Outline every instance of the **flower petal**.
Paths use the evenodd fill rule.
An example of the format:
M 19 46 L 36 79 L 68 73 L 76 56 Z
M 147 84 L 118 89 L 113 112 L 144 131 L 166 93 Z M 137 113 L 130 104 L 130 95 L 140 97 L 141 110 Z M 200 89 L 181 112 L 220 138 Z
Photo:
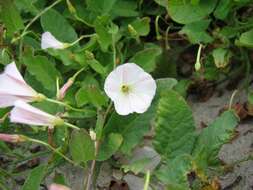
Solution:
M 21 96 L 6 95 L 0 94 L 0 106 L 1 108 L 10 106 L 14 105 L 14 104 L 17 100 L 21 100 L 25 102 L 31 102 L 32 100 L 32 98 L 31 97 Z
M 5 67 L 4 73 L 10 77 L 12 77 L 14 79 L 18 80 L 22 83 L 26 84 L 26 83 L 23 78 L 16 66 L 15 62 L 13 62 L 9 64 Z
M 131 113 L 133 113 L 134 110 L 132 108 L 131 102 L 129 98 L 130 97 L 123 94 L 120 94 L 114 102 L 115 109 L 118 114 L 121 115 L 127 115 Z
M 56 117 L 40 110 L 22 101 L 19 100 L 15 102 L 15 106 L 12 110 L 10 116 L 10 118 L 11 122 L 20 123 L 31 125 L 51 126 L 55 123 L 53 123 L 56 119 Z
M 57 184 L 51 184 L 49 188 L 49 190 L 71 190 L 71 189 L 63 185 Z
M 50 48 L 57 49 L 63 49 L 64 47 L 64 43 L 63 43 L 59 41 L 49 32 L 45 32 L 42 34 L 41 43 L 41 48 L 44 49 Z

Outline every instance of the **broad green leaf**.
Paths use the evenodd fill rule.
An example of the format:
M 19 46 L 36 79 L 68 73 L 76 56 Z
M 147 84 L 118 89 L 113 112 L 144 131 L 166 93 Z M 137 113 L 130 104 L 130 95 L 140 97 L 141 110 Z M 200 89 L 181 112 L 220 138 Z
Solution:
M 95 148 L 94 141 L 92 141 L 89 134 L 85 131 L 81 129 L 82 130 L 76 131 L 78 130 L 74 130 L 71 135 L 70 144 L 69 142 L 70 152 L 72 157 L 75 162 L 81 163 L 81 162 L 85 164 L 87 161 L 95 159 Z
M 13 36 L 13 34 L 19 30 L 23 29 L 24 27 L 24 25 L 19 13 L 15 5 L 12 0 L 0 0 L 0 21 L 2 21 L 7 29 L 7 35 L 9 36 Z
M 226 111 L 220 116 L 211 124 L 206 128 L 203 129 L 203 130 L 198 137 L 196 142 L 193 154 L 199 161 L 203 161 L 211 165 L 216 163 L 217 161 L 218 152 L 223 144 L 227 143 L 233 136 L 235 131 L 235 127 L 237 126 L 238 122 L 238 118 L 233 111 Z
M 108 159 L 118 150 L 122 143 L 123 139 L 121 134 L 115 133 L 110 133 L 109 136 L 104 139 L 100 147 L 99 152 L 97 158 L 98 161 L 103 161 Z
M 139 12 L 136 10 L 138 6 L 137 2 L 134 0 L 117 0 L 113 7 L 111 11 L 111 15 L 113 18 L 116 17 L 134 17 L 139 15 Z
M 77 92 L 75 96 L 76 102 L 78 107 L 81 107 L 85 105 L 90 102 L 90 100 L 88 95 L 87 88 L 80 88 Z
M 73 42 L 78 38 L 76 33 L 74 29 L 69 23 L 60 13 L 53 9 L 50 9 L 47 13 L 42 15 L 41 18 L 41 23 L 42 27 L 45 32 L 48 31 L 52 33 L 57 39 L 63 42 Z
M 46 170 L 47 167 L 45 165 L 41 165 L 37 167 L 32 170 L 26 180 L 22 188 L 22 190 L 39 190 L 40 188 L 40 184 L 43 179 L 43 178 L 45 174 Z
M 188 181 L 188 177 L 187 174 L 191 172 L 192 168 L 193 168 L 190 155 L 183 155 L 179 156 L 169 162 L 163 167 L 162 167 L 158 170 L 156 174 L 157 178 L 167 185 L 167 189 L 172 190 L 188 190 L 190 189 Z
M 161 47 L 158 46 L 156 47 L 145 48 L 145 49 L 138 52 L 130 59 L 130 63 L 131 62 L 135 63 L 142 67 L 145 71 L 150 72 L 154 71 L 156 66 L 156 59 L 162 52 L 162 51 Z
M 231 0 L 222 0 L 221 2 L 220 0 L 214 12 L 214 16 L 219 19 L 224 20 L 228 15 L 228 14 L 232 7 L 233 3 Z
M 203 43 L 209 43 L 213 41 L 213 39 L 206 31 L 207 27 L 208 28 L 210 21 L 211 20 L 200 20 L 202 21 L 197 21 L 192 23 L 186 24 L 179 33 L 182 34 L 186 34 L 189 39 L 190 42 L 194 44 Z
M 231 56 L 232 56 L 232 53 L 228 50 L 230 49 L 218 48 L 216 49 L 214 49 L 212 53 L 213 59 L 214 57 L 214 62 L 217 68 L 224 68 L 229 64 Z
M 253 48 L 253 29 L 250 30 L 246 32 L 242 33 L 239 39 L 240 40 L 236 40 L 236 45 L 241 46 L 252 48 Z
M 164 8 L 168 8 L 168 0 L 154 0 L 155 2 L 161 6 L 166 7 Z
M 51 92 L 55 92 L 56 88 L 56 78 L 59 77 L 59 73 L 55 67 L 54 64 L 50 63 L 48 59 L 47 58 L 43 56 L 38 56 L 26 55 L 23 57 L 23 61 L 24 63 L 27 67 L 28 72 L 32 75 L 40 82 L 43 87 Z
M 217 0 L 200 0 L 198 4 L 194 5 L 195 4 L 192 4 L 190 0 L 168 0 L 168 13 L 174 21 L 175 21 L 182 24 L 187 24 L 193 22 L 198 21 L 204 18 L 210 14 L 212 12 L 216 5 Z
M 159 101 L 157 111 L 156 119 L 156 123 L 154 143 L 155 148 L 157 152 L 165 157 L 165 158 L 170 159 L 174 158 L 182 154 L 190 154 L 193 148 L 195 140 L 195 126 L 193 117 L 192 112 L 190 108 L 185 101 L 179 94 L 174 91 L 170 90 L 170 91 L 163 93 Z
M 102 0 L 86 0 L 87 5 L 89 9 L 102 15 L 107 13 L 112 9 L 114 4 L 115 4 L 117 0 L 106 0 L 100 1 Z

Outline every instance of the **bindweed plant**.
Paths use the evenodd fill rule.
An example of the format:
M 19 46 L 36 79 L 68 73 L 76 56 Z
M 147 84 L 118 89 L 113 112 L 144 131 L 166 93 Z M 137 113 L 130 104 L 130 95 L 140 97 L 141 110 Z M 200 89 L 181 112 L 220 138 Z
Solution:
M 146 180 L 142 189 L 157 189 L 157 184 L 161 184 L 166 189 L 172 190 L 205 189 L 220 189 L 217 177 L 225 168 L 218 159 L 218 153 L 222 145 L 230 141 L 235 135 L 235 129 L 240 120 L 232 105 L 203 130 L 197 130 L 192 111 L 186 101 L 187 93 L 193 89 L 204 92 L 226 81 L 237 79 L 243 75 L 243 86 L 251 98 L 250 87 L 251 57 L 249 49 L 253 47 L 253 37 L 252 2 L 248 0 L 103 0 L 0 0 L 0 62 L 2 70 L 0 77 L 0 114 L 1 118 L 0 135 L 0 189 L 7 190 L 12 189 L 37 190 L 48 185 L 49 190 L 66 190 L 72 188 L 65 179 L 65 173 L 59 173 L 58 168 L 65 165 L 84 170 L 82 190 L 96 189 L 96 182 L 102 163 L 107 162 L 113 167 L 125 172 L 134 173 Z M 148 166 L 153 160 L 148 158 L 125 164 L 118 161 L 116 157 L 131 158 L 135 148 L 144 144 L 144 138 L 148 133 L 152 146 L 161 158 L 152 171 Z M 28 161 L 32 162 L 39 158 L 43 161 L 30 168 L 19 168 L 21 164 Z M 31 150 L 36 144 L 43 148 L 35 152 Z M 54 176 L 51 184 L 45 184 L 49 176 Z M 19 178 L 23 178 L 24 182 L 20 183 Z

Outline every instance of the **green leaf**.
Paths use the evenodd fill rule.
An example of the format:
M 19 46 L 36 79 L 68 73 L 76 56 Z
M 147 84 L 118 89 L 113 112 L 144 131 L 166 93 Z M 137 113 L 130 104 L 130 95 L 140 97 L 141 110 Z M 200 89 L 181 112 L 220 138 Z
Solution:
M 122 165 L 122 169 L 123 168 L 125 173 L 129 172 L 130 171 L 134 173 L 136 175 L 141 172 L 145 173 L 143 172 L 145 172 L 145 167 L 151 162 L 151 158 L 142 158 L 144 159 L 137 160 L 127 165 Z
M 186 24 L 179 33 L 182 34 L 186 34 L 188 37 L 190 42 L 194 44 L 203 43 L 209 43 L 213 41 L 213 39 L 206 31 L 207 27 L 208 28 L 210 21 L 211 20 L 200 20 L 202 21 L 198 21 L 188 24 Z
M 96 72 L 102 75 L 103 76 L 105 75 L 106 71 L 103 65 L 101 65 L 101 63 L 95 59 L 89 59 L 91 60 L 87 60 L 88 65 Z
M 237 126 L 238 122 L 238 118 L 233 111 L 226 111 L 220 116 L 211 124 L 201 132 L 196 142 L 195 147 L 193 154 L 197 157 L 202 157 L 198 159 L 201 160 L 211 165 L 216 163 L 217 162 L 217 158 L 218 152 L 220 149 L 222 145 L 226 143 L 233 137 L 235 128 Z
M 12 0 L 0 0 L 0 19 L 4 24 L 7 29 L 7 35 L 9 36 L 13 36 L 13 34 L 19 30 L 23 29 L 24 27 L 23 22 L 17 9 Z
M 216 49 L 214 49 L 212 53 L 213 59 L 214 57 L 214 62 L 217 68 L 224 68 L 229 64 L 230 60 L 231 56 L 232 58 L 232 53 L 228 50 L 230 49 L 218 48 Z
M 40 184 L 43 179 L 44 175 L 46 171 L 46 165 L 41 165 L 37 167 L 32 170 L 29 175 L 25 182 L 25 183 L 22 188 L 22 190 L 39 190 L 40 188 Z
M 95 30 L 98 36 L 98 41 L 101 47 L 102 51 L 107 51 L 109 46 L 112 44 L 112 35 L 110 32 L 109 34 L 108 17 L 98 17 L 95 21 Z
M 162 167 L 158 170 L 156 174 L 157 178 L 167 185 L 167 188 L 171 190 L 188 190 L 190 189 L 188 181 L 188 177 L 187 175 L 192 169 L 193 168 L 190 155 L 182 155 L 177 157 L 168 163 L 163 167 Z
M 221 2 L 220 0 L 214 12 L 214 16 L 219 19 L 224 20 L 228 15 L 232 7 L 233 3 L 231 0 L 222 0 Z
M 190 154 L 193 148 L 195 140 L 195 126 L 193 117 L 192 112 L 190 108 L 185 101 L 179 94 L 174 91 L 170 90 L 170 91 L 164 93 L 159 101 L 157 111 L 154 144 L 156 151 L 167 159 L 171 159 L 183 154 Z
M 54 65 L 55 64 L 50 63 L 48 59 L 47 58 L 43 56 L 38 56 L 26 55 L 23 57 L 23 61 L 24 63 L 27 67 L 28 72 L 32 75 L 40 82 L 43 87 L 51 92 L 55 92 L 56 90 L 56 78 L 59 77 L 59 73 L 56 69 Z
M 89 9 L 95 12 L 97 12 L 102 15 L 107 13 L 111 10 L 113 6 L 116 2 L 118 0 L 102 0 L 104 1 L 98 0 L 87 0 L 86 2 Z
M 146 72 L 151 72 L 155 70 L 156 64 L 156 59 L 160 54 L 161 56 L 162 51 L 161 47 L 157 46 L 155 47 L 145 48 L 145 49 L 138 52 L 130 59 L 130 62 L 136 63 L 137 64 L 143 68 Z
M 237 46 L 242 46 L 246 47 L 253 48 L 253 29 L 250 30 L 246 32 L 242 33 L 238 41 L 237 39 L 236 42 L 235 42 Z
M 57 39 L 63 42 L 74 42 L 78 37 L 74 29 L 69 23 L 60 13 L 53 9 L 50 9 L 47 13 L 42 15 L 41 18 L 41 23 L 42 27 L 45 32 L 48 31 L 52 33 L 52 35 L 56 37 L 56 39 Z
M 118 150 L 121 145 L 123 141 L 123 138 L 121 134 L 115 133 L 110 133 L 104 140 L 101 145 L 99 151 L 97 158 L 98 161 L 103 161 L 108 159 Z
M 198 4 L 192 4 L 190 0 L 169 0 L 168 3 L 168 13 L 174 21 L 175 21 L 182 24 L 187 24 L 193 22 L 198 21 L 204 18 L 212 12 L 216 5 L 217 0 L 200 0 Z
M 136 11 L 136 10 L 138 6 L 136 1 L 132 0 L 117 0 L 117 1 L 114 5 L 112 11 L 111 9 L 111 14 L 113 18 L 116 17 L 134 17 L 139 15 L 138 11 Z
M 92 141 L 90 136 L 86 131 L 81 129 L 82 130 L 76 131 L 78 130 L 74 130 L 71 135 L 70 144 L 69 142 L 70 152 L 72 157 L 75 162 L 81 163 L 81 162 L 85 164 L 87 161 L 95 159 L 95 148 L 94 141 Z
M 150 28 L 150 19 L 149 17 L 146 17 L 142 18 L 137 18 L 133 23 L 132 21 L 131 25 L 137 33 L 138 36 L 145 36 L 149 34 Z
M 154 0 L 155 2 L 161 6 L 165 7 L 166 9 L 168 6 L 168 0 Z
M 140 143 L 144 135 L 149 131 L 151 125 L 150 121 L 151 122 L 154 117 L 155 113 L 155 106 L 151 106 L 148 111 L 143 114 L 133 114 L 126 116 L 121 116 L 117 114 L 114 112 L 110 118 L 105 128 L 105 134 L 116 133 L 117 133 L 121 134 L 123 138 L 123 142 L 120 148 L 121 153 L 130 154 L 131 150 L 139 143 Z

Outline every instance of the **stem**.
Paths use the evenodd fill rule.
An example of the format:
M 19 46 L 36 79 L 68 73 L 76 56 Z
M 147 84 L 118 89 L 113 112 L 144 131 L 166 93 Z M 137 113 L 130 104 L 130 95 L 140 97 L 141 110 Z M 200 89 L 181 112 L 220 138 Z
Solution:
M 27 137 L 27 140 L 31 142 L 37 143 L 45 146 L 52 150 L 54 152 L 61 156 L 63 158 L 67 161 L 74 165 L 76 165 L 76 163 L 67 157 L 59 151 L 48 144 L 42 141 L 35 139 Z
M 85 111 L 81 109 L 75 108 L 71 106 L 66 103 L 56 100 L 49 98 L 45 98 L 46 101 L 51 102 L 56 104 L 61 105 L 65 107 L 70 109 L 71 110 L 79 112 L 85 112 Z
M 199 44 L 199 48 L 198 49 L 196 61 L 195 66 L 195 70 L 198 71 L 201 69 L 201 64 L 200 59 L 202 47 L 203 47 L 202 44 Z
M 159 32 L 159 21 L 160 15 L 158 15 L 155 20 L 155 29 L 157 41 L 158 40 L 162 39 L 161 38 L 161 36 Z
M 97 35 L 95 34 L 87 34 L 89 35 L 84 35 L 80 36 L 77 40 L 69 44 L 68 47 L 75 45 L 77 43 L 82 40 L 82 39 L 92 37 Z
M 230 100 L 229 105 L 229 109 L 230 111 L 233 105 L 233 101 L 236 94 L 237 94 L 238 90 L 235 90 L 232 94 Z
M 144 187 L 143 190 L 148 190 L 150 179 L 150 171 L 148 170 L 146 174 Z
M 117 64 L 116 61 L 116 51 L 115 42 L 115 38 L 113 34 L 112 33 L 112 38 L 113 44 L 112 42 L 113 56 L 113 68 L 115 69 Z
M 80 130 L 80 128 L 70 123 L 66 122 L 64 122 L 65 125 L 71 128 L 78 130 Z
M 77 76 L 83 71 L 85 70 L 85 67 L 81 69 L 76 72 L 76 73 L 70 78 L 74 81 Z

